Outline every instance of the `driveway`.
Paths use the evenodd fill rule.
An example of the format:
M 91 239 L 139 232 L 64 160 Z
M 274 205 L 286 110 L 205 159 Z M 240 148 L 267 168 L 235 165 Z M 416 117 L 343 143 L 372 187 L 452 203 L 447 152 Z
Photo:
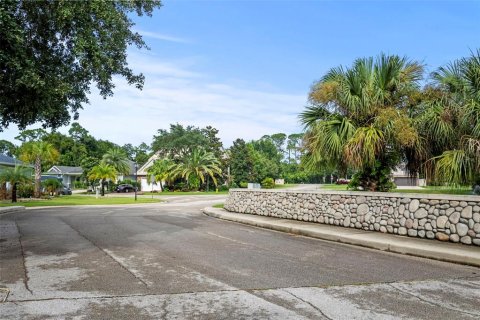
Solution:
M 115 206 L 99 208 L 78 207 L 28 210 L 24 212 L 0 216 L 1 273 L 0 286 L 11 290 L 7 300 L 0 304 L 1 319 L 299 319 L 432 319 L 478 319 L 480 315 L 480 269 L 471 267 L 393 254 L 281 233 L 223 221 L 203 215 L 200 210 L 208 205 L 222 201 L 226 196 L 180 196 L 168 198 L 168 202 L 138 206 Z

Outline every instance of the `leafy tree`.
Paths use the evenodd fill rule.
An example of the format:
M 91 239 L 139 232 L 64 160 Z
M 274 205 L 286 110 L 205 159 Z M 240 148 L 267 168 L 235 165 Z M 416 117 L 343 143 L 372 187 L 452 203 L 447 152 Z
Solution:
M 42 162 L 54 162 L 59 158 L 59 154 L 52 144 L 42 141 L 31 141 L 23 144 L 20 149 L 20 159 L 25 162 L 30 163 L 34 162 L 35 178 L 35 187 L 34 196 L 38 198 L 41 193 L 41 184 Z
M 150 148 L 146 143 L 142 143 L 138 146 L 136 147 L 129 143 L 127 144 L 126 144 L 121 147 L 124 151 L 129 159 L 135 162 L 140 166 L 141 166 L 147 162 L 150 157 Z
M 8 167 L 0 169 L 0 184 L 10 183 L 12 188 L 12 203 L 17 202 L 17 189 L 18 185 L 30 183 L 32 179 L 31 178 L 31 169 L 19 166 L 12 167 Z
M 252 177 L 253 169 L 253 160 L 250 156 L 249 150 L 244 140 L 240 139 L 236 139 L 233 143 L 229 150 L 230 155 L 229 160 L 230 172 L 233 177 L 233 181 L 238 185 L 242 182 L 247 182 L 251 181 Z
M 41 122 L 46 126 L 55 128 L 70 122 L 70 110 L 76 120 L 83 103 L 87 103 L 91 84 L 95 82 L 101 96 L 105 98 L 112 95 L 114 86 L 112 78 L 119 75 L 125 78 L 129 84 L 141 89 L 144 81 L 143 74 L 135 75 L 127 63 L 127 51 L 129 44 L 143 49 L 146 45 L 139 34 L 130 30 L 134 26 L 131 13 L 150 16 L 155 8 L 160 8 L 160 1 L 152 0 L 120 1 L 22 1 L 6 0 L 0 3 L 0 131 L 13 122 L 23 129 L 30 124 Z
M 270 135 L 270 138 L 274 144 L 277 149 L 277 152 L 283 156 L 285 152 L 284 146 L 287 136 L 286 134 L 282 133 L 278 133 Z
M 113 147 L 115 148 L 110 149 L 103 155 L 102 160 L 102 164 L 111 166 L 115 169 L 117 173 L 126 175 L 129 174 L 130 170 L 130 166 L 127 157 L 125 153 L 122 149 L 118 147 Z
M 295 134 L 290 134 L 288 137 L 287 143 L 288 161 L 290 164 L 292 161 L 292 151 L 294 156 L 293 158 L 296 163 L 298 160 L 298 154 L 303 137 L 303 133 L 293 133 Z
M 272 177 L 277 178 L 280 174 L 280 164 L 279 159 L 272 158 L 269 154 L 255 149 L 255 142 L 247 144 L 248 152 L 252 160 L 253 164 L 252 177 L 252 181 L 259 182 L 263 181 L 265 178 Z
M 94 166 L 89 173 L 88 176 L 89 179 L 95 181 L 95 180 L 99 180 L 101 185 L 101 196 L 105 196 L 105 191 L 104 189 L 107 179 L 114 181 L 116 180 L 117 171 L 116 171 L 114 167 L 108 164 L 102 163 L 101 164 Z
M 365 190 L 388 190 L 389 185 L 381 182 L 386 180 L 373 174 L 368 175 L 372 167 L 378 168 L 374 171 L 388 174 L 401 160 L 406 148 L 413 148 L 420 138 L 407 112 L 410 106 L 411 96 L 419 92 L 419 83 L 424 69 L 420 63 L 397 56 L 382 54 L 376 58 L 357 59 L 351 68 L 340 67 L 331 69 L 322 79 L 313 86 L 310 95 L 311 105 L 299 116 L 307 129 L 305 140 L 306 148 L 312 163 L 326 162 L 327 165 L 336 166 L 344 177 L 349 166 L 358 169 L 359 185 Z
M 17 146 L 10 142 L 6 140 L 0 140 L 0 153 L 4 154 L 11 157 L 14 157 L 18 148 Z
M 193 149 L 191 153 L 184 156 L 181 161 L 173 166 L 171 173 L 171 177 L 181 177 L 185 179 L 190 187 L 198 190 L 201 183 L 205 183 L 206 176 L 211 177 L 215 185 L 217 185 L 217 181 L 216 176 L 221 174 L 220 162 L 219 161 L 212 152 L 209 152 L 203 149 L 197 148 L 198 149 Z
M 49 133 L 43 129 L 30 129 L 26 130 L 23 130 L 19 135 L 15 137 L 15 139 L 20 141 L 23 143 L 30 141 L 37 141 L 42 139 Z
M 202 148 L 209 152 L 213 152 L 217 157 L 222 154 L 222 146 L 220 141 L 217 136 L 218 130 L 211 127 L 207 127 L 203 129 L 192 126 L 185 127 L 179 124 L 171 124 L 169 131 L 162 129 L 158 129 L 158 135 L 154 136 L 154 140 L 152 144 L 153 151 L 158 153 L 162 157 L 168 157 L 172 159 L 177 158 L 181 158 L 190 153 L 195 149 Z

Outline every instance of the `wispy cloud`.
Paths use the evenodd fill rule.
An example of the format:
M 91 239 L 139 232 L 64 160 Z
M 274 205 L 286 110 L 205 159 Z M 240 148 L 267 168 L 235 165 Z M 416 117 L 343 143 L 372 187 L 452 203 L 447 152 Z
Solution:
M 306 93 L 293 94 L 276 92 L 272 89 L 259 89 L 254 85 L 241 85 L 237 83 L 222 83 L 210 80 L 213 76 L 195 71 L 191 61 L 185 62 L 159 60 L 157 57 L 148 55 L 143 56 L 131 54 L 130 65 L 135 72 L 143 72 L 146 78 L 142 92 L 128 85 L 124 79 L 115 79 L 114 96 L 103 100 L 94 89 L 90 97 L 90 102 L 80 113 L 79 123 L 89 130 L 91 134 L 100 139 L 107 139 L 119 144 L 131 143 L 138 144 L 142 142 L 151 143 L 153 135 L 160 129 L 168 129 L 170 124 L 177 123 L 204 127 L 210 125 L 218 129 L 224 145 L 228 146 L 238 137 L 246 140 L 257 139 L 266 134 L 281 132 L 288 133 L 299 132 L 301 128 L 298 122 L 297 114 L 301 111 L 306 99 Z M 10 130 L 10 141 L 16 134 L 15 130 Z M 60 132 L 68 132 L 65 127 Z
M 159 40 L 172 42 L 181 43 L 191 43 L 191 41 L 187 39 L 170 35 L 165 34 L 156 32 L 147 31 L 139 30 L 137 28 L 136 32 L 145 37 L 151 38 Z

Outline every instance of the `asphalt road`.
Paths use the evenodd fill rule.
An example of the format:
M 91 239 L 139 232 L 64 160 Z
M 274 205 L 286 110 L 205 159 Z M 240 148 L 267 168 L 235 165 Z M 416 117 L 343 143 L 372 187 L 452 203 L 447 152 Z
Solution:
M 393 254 L 266 230 L 219 220 L 203 215 L 199 209 L 220 201 L 224 196 L 168 197 L 169 202 L 132 207 L 95 207 L 47 208 L 0 216 L 0 288 L 7 288 L 11 291 L 6 301 L 0 304 L 0 319 L 304 319 L 480 319 L 480 269 L 476 268 Z M 5 296 L 5 291 L 0 291 L 0 300 Z

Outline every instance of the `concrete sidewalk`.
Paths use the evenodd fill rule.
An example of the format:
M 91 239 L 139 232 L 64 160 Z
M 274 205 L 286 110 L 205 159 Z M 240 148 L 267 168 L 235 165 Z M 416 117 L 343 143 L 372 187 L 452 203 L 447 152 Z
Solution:
M 470 246 L 445 242 L 434 240 L 421 239 L 382 233 L 366 231 L 316 223 L 306 222 L 254 215 L 229 212 L 223 209 L 207 207 L 203 210 L 206 215 L 226 220 L 279 231 L 326 240 L 376 249 L 391 252 L 456 263 L 470 265 L 480 267 L 480 247 L 476 246 Z

